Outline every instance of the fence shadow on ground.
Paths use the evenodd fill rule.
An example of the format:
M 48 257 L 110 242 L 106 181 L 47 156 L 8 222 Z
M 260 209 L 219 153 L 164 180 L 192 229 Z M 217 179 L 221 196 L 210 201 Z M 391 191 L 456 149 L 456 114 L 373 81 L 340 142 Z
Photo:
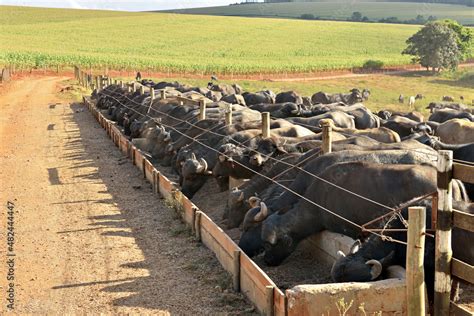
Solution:
M 88 111 L 78 111 L 84 108 L 82 104 L 75 103 L 70 105 L 71 111 L 66 118 L 66 123 L 76 125 L 83 144 L 82 149 L 77 149 L 78 139 L 73 139 L 65 147 L 75 148 L 73 153 L 63 158 L 77 162 L 72 168 L 78 169 L 95 167 L 97 171 L 77 176 L 81 178 L 98 180 L 107 187 L 97 193 L 107 194 L 106 198 L 88 203 L 115 205 L 120 213 L 91 216 L 89 227 L 84 227 L 78 231 L 95 234 L 102 229 L 101 235 L 107 238 L 133 238 L 144 259 L 136 262 L 129 262 L 125 260 L 115 269 L 125 269 L 122 276 L 116 277 L 116 281 L 98 280 L 89 284 L 77 284 L 77 286 L 88 286 L 92 284 L 105 284 L 101 291 L 113 293 L 123 293 L 123 296 L 112 300 L 115 306 L 147 308 L 154 312 L 165 311 L 175 314 L 188 314 L 192 313 L 209 314 L 226 311 L 230 312 L 235 311 L 234 304 L 222 299 L 220 290 L 214 287 L 226 282 L 224 272 L 209 250 L 195 242 L 182 223 L 178 221 L 174 210 L 168 208 L 158 196 L 152 193 L 151 185 L 143 179 L 143 174 L 131 162 L 123 164 L 124 156 L 108 137 L 106 133 Z M 146 269 L 145 276 L 128 278 L 127 269 Z M 60 288 L 68 285 L 59 285 Z

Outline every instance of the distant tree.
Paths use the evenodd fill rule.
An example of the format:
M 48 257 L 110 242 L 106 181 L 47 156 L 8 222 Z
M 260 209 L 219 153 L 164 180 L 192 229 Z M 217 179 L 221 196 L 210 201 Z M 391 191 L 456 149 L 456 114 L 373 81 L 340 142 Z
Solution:
M 359 22 L 362 21 L 362 14 L 360 12 L 356 11 L 357 12 L 353 12 L 351 17 L 350 19 L 351 21 L 355 21 Z
M 426 19 L 421 15 L 417 15 L 417 17 L 415 19 L 415 24 L 424 24 L 426 23 Z
M 370 19 L 366 16 L 364 16 L 361 21 L 364 22 L 368 22 L 369 20 Z
M 379 22 L 384 23 L 401 23 L 401 21 L 396 17 L 388 17 L 386 18 L 380 19 Z
M 445 25 L 455 32 L 457 36 L 457 41 L 458 47 L 462 54 L 461 59 L 462 60 L 470 57 L 471 46 L 473 41 L 474 36 L 471 29 L 463 26 L 456 21 L 448 19 L 445 19 L 437 22 Z
M 302 19 L 310 20 L 314 20 L 315 18 L 316 17 L 312 14 L 303 14 L 299 17 Z
M 457 34 L 445 24 L 437 22 L 430 22 L 406 41 L 408 45 L 406 49 L 401 53 L 414 56 L 413 61 L 419 63 L 428 70 L 431 67 L 433 71 L 439 71 L 442 69 L 456 69 L 462 55 L 457 42 Z

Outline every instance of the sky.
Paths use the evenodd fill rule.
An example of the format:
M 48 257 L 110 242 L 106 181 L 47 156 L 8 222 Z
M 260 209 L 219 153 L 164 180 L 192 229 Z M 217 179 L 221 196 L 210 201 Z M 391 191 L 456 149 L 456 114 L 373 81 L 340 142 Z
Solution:
M 0 0 L 0 5 L 11 5 L 32 6 L 41 7 L 64 8 L 89 9 L 107 9 L 112 10 L 135 11 L 160 10 L 181 8 L 202 7 L 210 6 L 227 5 L 233 3 L 239 2 L 242 0 L 234 0 L 232 1 L 226 0 L 145 0 L 66 0 Z

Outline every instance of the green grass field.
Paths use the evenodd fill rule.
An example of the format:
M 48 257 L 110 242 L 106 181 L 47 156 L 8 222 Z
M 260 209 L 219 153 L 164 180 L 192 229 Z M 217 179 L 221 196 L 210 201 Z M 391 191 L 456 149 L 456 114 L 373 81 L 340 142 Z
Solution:
M 301 2 L 273 3 L 263 3 L 190 9 L 176 10 L 170 11 L 180 13 L 218 15 L 229 16 L 254 16 L 273 17 L 298 18 L 303 14 L 311 14 L 322 19 L 346 20 L 351 16 L 353 12 L 358 11 L 373 21 L 389 17 L 396 17 L 400 20 L 404 20 L 415 19 L 417 15 L 421 15 L 425 17 L 434 16 L 438 18 L 448 18 L 456 20 L 463 24 L 474 24 L 474 8 L 466 6 L 460 5 L 424 3 L 388 2 L 362 1 L 364 2 L 341 0 L 334 1 Z
M 222 73 L 231 74 L 301 72 L 358 67 L 370 59 L 381 60 L 387 65 L 409 64 L 409 57 L 399 54 L 405 46 L 405 40 L 418 30 L 420 26 L 339 22 L 205 16 L 173 14 L 145 13 L 29 8 L 0 6 L 0 64 L 14 63 L 26 67 L 61 66 L 78 64 L 84 67 L 119 69 L 145 69 L 183 73 L 187 72 L 202 73 Z

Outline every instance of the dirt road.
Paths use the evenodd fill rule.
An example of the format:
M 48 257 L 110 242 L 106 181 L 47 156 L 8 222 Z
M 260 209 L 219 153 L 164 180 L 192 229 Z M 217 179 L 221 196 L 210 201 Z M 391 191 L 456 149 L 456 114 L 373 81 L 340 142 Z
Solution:
M 241 313 L 250 308 L 240 295 L 223 290 L 229 285 L 229 280 L 210 252 L 194 241 L 169 209 L 152 193 L 149 185 L 140 177 L 140 173 L 120 154 L 91 115 L 80 104 L 71 104 L 59 99 L 56 94 L 64 78 L 58 77 L 24 78 L 0 89 L 0 258 L 0 314 L 11 312 L 19 314 L 113 313 L 176 314 L 183 315 L 200 314 L 230 314 Z M 14 231 L 14 244 L 8 244 L 6 228 Z M 13 209 L 9 223 L 7 203 Z M 7 298 L 11 299 L 14 309 L 9 308 Z

